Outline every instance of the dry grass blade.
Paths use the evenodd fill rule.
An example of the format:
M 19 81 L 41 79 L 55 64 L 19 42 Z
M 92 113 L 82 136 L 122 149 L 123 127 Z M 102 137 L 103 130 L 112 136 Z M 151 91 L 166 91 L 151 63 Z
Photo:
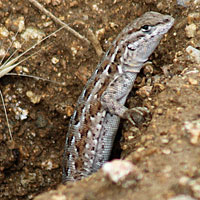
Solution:
M 37 77 L 30 75 L 20 74 L 20 75 L 13 73 L 9 73 L 9 72 L 20 64 L 41 51 L 41 48 L 40 50 L 25 58 L 18 62 L 17 61 L 23 56 L 38 45 L 42 42 L 50 37 L 62 29 L 64 28 L 62 27 L 60 28 L 46 37 L 39 41 L 35 44 L 22 53 L 18 56 L 14 58 L 11 58 L 17 53 L 18 49 L 14 51 L 8 59 L 2 64 L 3 60 L 4 60 L 5 56 L 1 59 L 0 64 L 0 78 L 6 75 L 15 75 L 27 77 L 34 78 L 54 83 L 61 85 L 62 85 L 61 83 L 54 81 L 49 80 L 44 78 L 38 77 Z M 4 111 L 10 136 L 10 140 L 13 140 L 12 134 L 9 122 L 8 117 L 4 100 L 2 93 L 0 89 L 0 95 L 3 106 Z M 7 50 L 5 55 L 7 54 L 12 45 L 15 40 L 15 38 Z M 17 36 L 18 32 L 17 31 L 14 38 Z
M 4 101 L 4 99 L 1 91 L 0 89 L 0 94 L 3 105 L 5 115 L 6 119 L 9 132 L 10 138 L 10 140 L 13 140 L 12 133 L 10 127 L 9 120 L 8 122 L 8 117 L 5 104 Z
M 0 78 L 7 74 L 9 72 L 17 66 L 26 60 L 30 57 L 34 55 L 40 51 L 40 50 L 37 52 L 20 61 L 17 64 L 16 62 L 24 55 L 32 49 L 34 48 L 42 42 L 50 37 L 62 29 L 64 28 L 62 27 L 60 28 L 46 37 L 39 41 L 34 45 L 29 48 L 21 54 L 18 56 L 12 59 L 11 59 L 13 56 L 17 51 L 17 50 L 14 52 L 2 66 L 0 66 Z

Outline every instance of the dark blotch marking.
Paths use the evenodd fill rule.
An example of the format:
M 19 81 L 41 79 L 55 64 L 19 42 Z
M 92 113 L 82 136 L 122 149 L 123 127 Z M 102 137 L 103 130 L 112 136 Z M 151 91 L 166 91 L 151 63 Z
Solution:
M 90 93 L 89 94 L 90 90 L 89 92 L 88 88 L 84 89 L 86 90 L 85 93 L 85 94 L 84 98 L 87 99 L 89 97 Z
M 108 70 L 108 74 L 111 74 L 112 72 L 111 66 Z
M 85 94 L 84 98 L 83 96 L 84 101 L 86 101 L 90 95 L 95 86 L 96 82 L 99 80 L 100 76 L 105 69 L 109 63 L 109 60 L 105 60 L 98 69 L 97 73 L 94 79 L 94 80 L 91 81 L 90 84 L 88 84 L 86 88 L 84 89 L 86 89 Z
M 76 107 L 76 111 L 77 110 L 74 120 L 74 125 L 77 125 L 79 122 L 82 112 L 83 108 L 84 108 L 84 104 L 82 103 L 81 105 L 80 103 L 78 107 Z
M 108 71 L 109 75 L 114 75 L 117 71 L 117 64 L 116 63 L 112 63 L 110 66 Z
M 99 90 L 97 94 L 97 98 L 100 99 L 100 98 L 105 90 L 106 90 L 109 84 L 110 80 L 110 79 L 111 78 L 107 77 Z
M 97 114 L 101 109 L 101 104 L 99 100 L 96 100 L 92 102 L 90 107 L 89 112 L 92 116 L 96 116 Z
M 108 56 L 111 57 L 115 50 L 117 45 L 118 45 L 117 42 L 119 41 L 116 41 L 116 45 L 112 45 L 110 48 L 109 53 L 108 51 Z
M 122 55 L 123 52 L 119 49 L 115 57 L 114 62 L 116 65 L 120 63 L 120 59 Z
M 80 153 L 80 147 L 78 145 L 76 146 L 78 153 Z
M 129 30 L 128 31 L 126 34 L 130 35 L 138 30 L 139 29 L 134 28 Z

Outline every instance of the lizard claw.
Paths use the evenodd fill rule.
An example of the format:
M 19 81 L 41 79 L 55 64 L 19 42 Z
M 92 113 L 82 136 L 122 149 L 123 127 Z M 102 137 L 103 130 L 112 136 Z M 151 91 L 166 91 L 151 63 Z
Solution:
M 125 117 L 134 127 L 137 124 L 142 124 L 140 123 L 144 122 L 146 115 L 147 117 L 150 113 L 150 111 L 145 107 L 134 107 L 136 108 L 132 108 L 126 111 L 125 113 Z

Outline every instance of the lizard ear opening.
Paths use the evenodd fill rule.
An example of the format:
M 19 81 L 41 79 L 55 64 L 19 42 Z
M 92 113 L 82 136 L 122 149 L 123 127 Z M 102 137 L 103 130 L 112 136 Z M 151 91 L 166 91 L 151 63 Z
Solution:
M 134 45 L 132 44 L 128 44 L 127 49 L 128 47 L 128 50 L 134 51 L 136 49 Z

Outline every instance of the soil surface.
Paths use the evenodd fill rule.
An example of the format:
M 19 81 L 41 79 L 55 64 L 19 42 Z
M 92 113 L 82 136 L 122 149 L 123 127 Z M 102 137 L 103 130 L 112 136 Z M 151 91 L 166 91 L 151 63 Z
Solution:
M 32 75 L 50 80 L 51 82 L 22 76 L 6 75 L 0 78 L 0 89 L 3 95 L 13 139 L 11 141 L 2 102 L 0 104 L 0 199 L 6 200 L 11 199 L 66 199 L 131 199 L 144 200 L 149 199 L 160 200 L 169 199 L 180 194 L 189 195 L 194 198 L 200 199 L 200 109 L 200 65 L 195 62 L 185 50 L 190 45 L 196 48 L 200 48 L 200 10 L 198 6 L 191 3 L 185 6 L 179 6 L 175 0 L 164 1 L 156 0 L 115 0 L 95 1 L 71 0 L 67 1 L 57 0 L 39 0 L 41 4 L 51 12 L 87 38 L 91 28 L 105 53 L 118 34 L 129 22 L 147 11 L 155 11 L 173 16 L 176 20 L 175 25 L 162 40 L 159 46 L 150 58 L 151 64 L 145 67 L 138 76 L 136 84 L 127 101 L 126 107 L 145 106 L 151 111 L 151 118 L 136 129 L 126 121 L 122 121 L 114 148 L 112 158 L 124 158 L 135 164 L 142 174 L 141 180 L 128 185 L 125 181 L 116 185 L 106 177 L 101 170 L 87 179 L 61 186 L 62 174 L 62 158 L 67 130 L 70 118 L 82 89 L 101 58 L 96 52 L 94 47 L 77 38 L 64 29 L 60 31 L 40 44 L 20 59 L 21 60 L 39 50 L 39 52 L 17 66 L 12 73 Z M 21 28 L 16 37 L 16 41 L 8 51 L 3 62 L 16 50 L 15 46 L 21 46 L 16 56 L 38 41 L 34 38 L 24 42 L 22 35 L 30 27 L 46 36 L 61 27 L 26 0 L 0 0 L 0 54 L 9 47 L 17 30 Z M 36 196 L 44 192 L 48 192 L 37 197 Z

